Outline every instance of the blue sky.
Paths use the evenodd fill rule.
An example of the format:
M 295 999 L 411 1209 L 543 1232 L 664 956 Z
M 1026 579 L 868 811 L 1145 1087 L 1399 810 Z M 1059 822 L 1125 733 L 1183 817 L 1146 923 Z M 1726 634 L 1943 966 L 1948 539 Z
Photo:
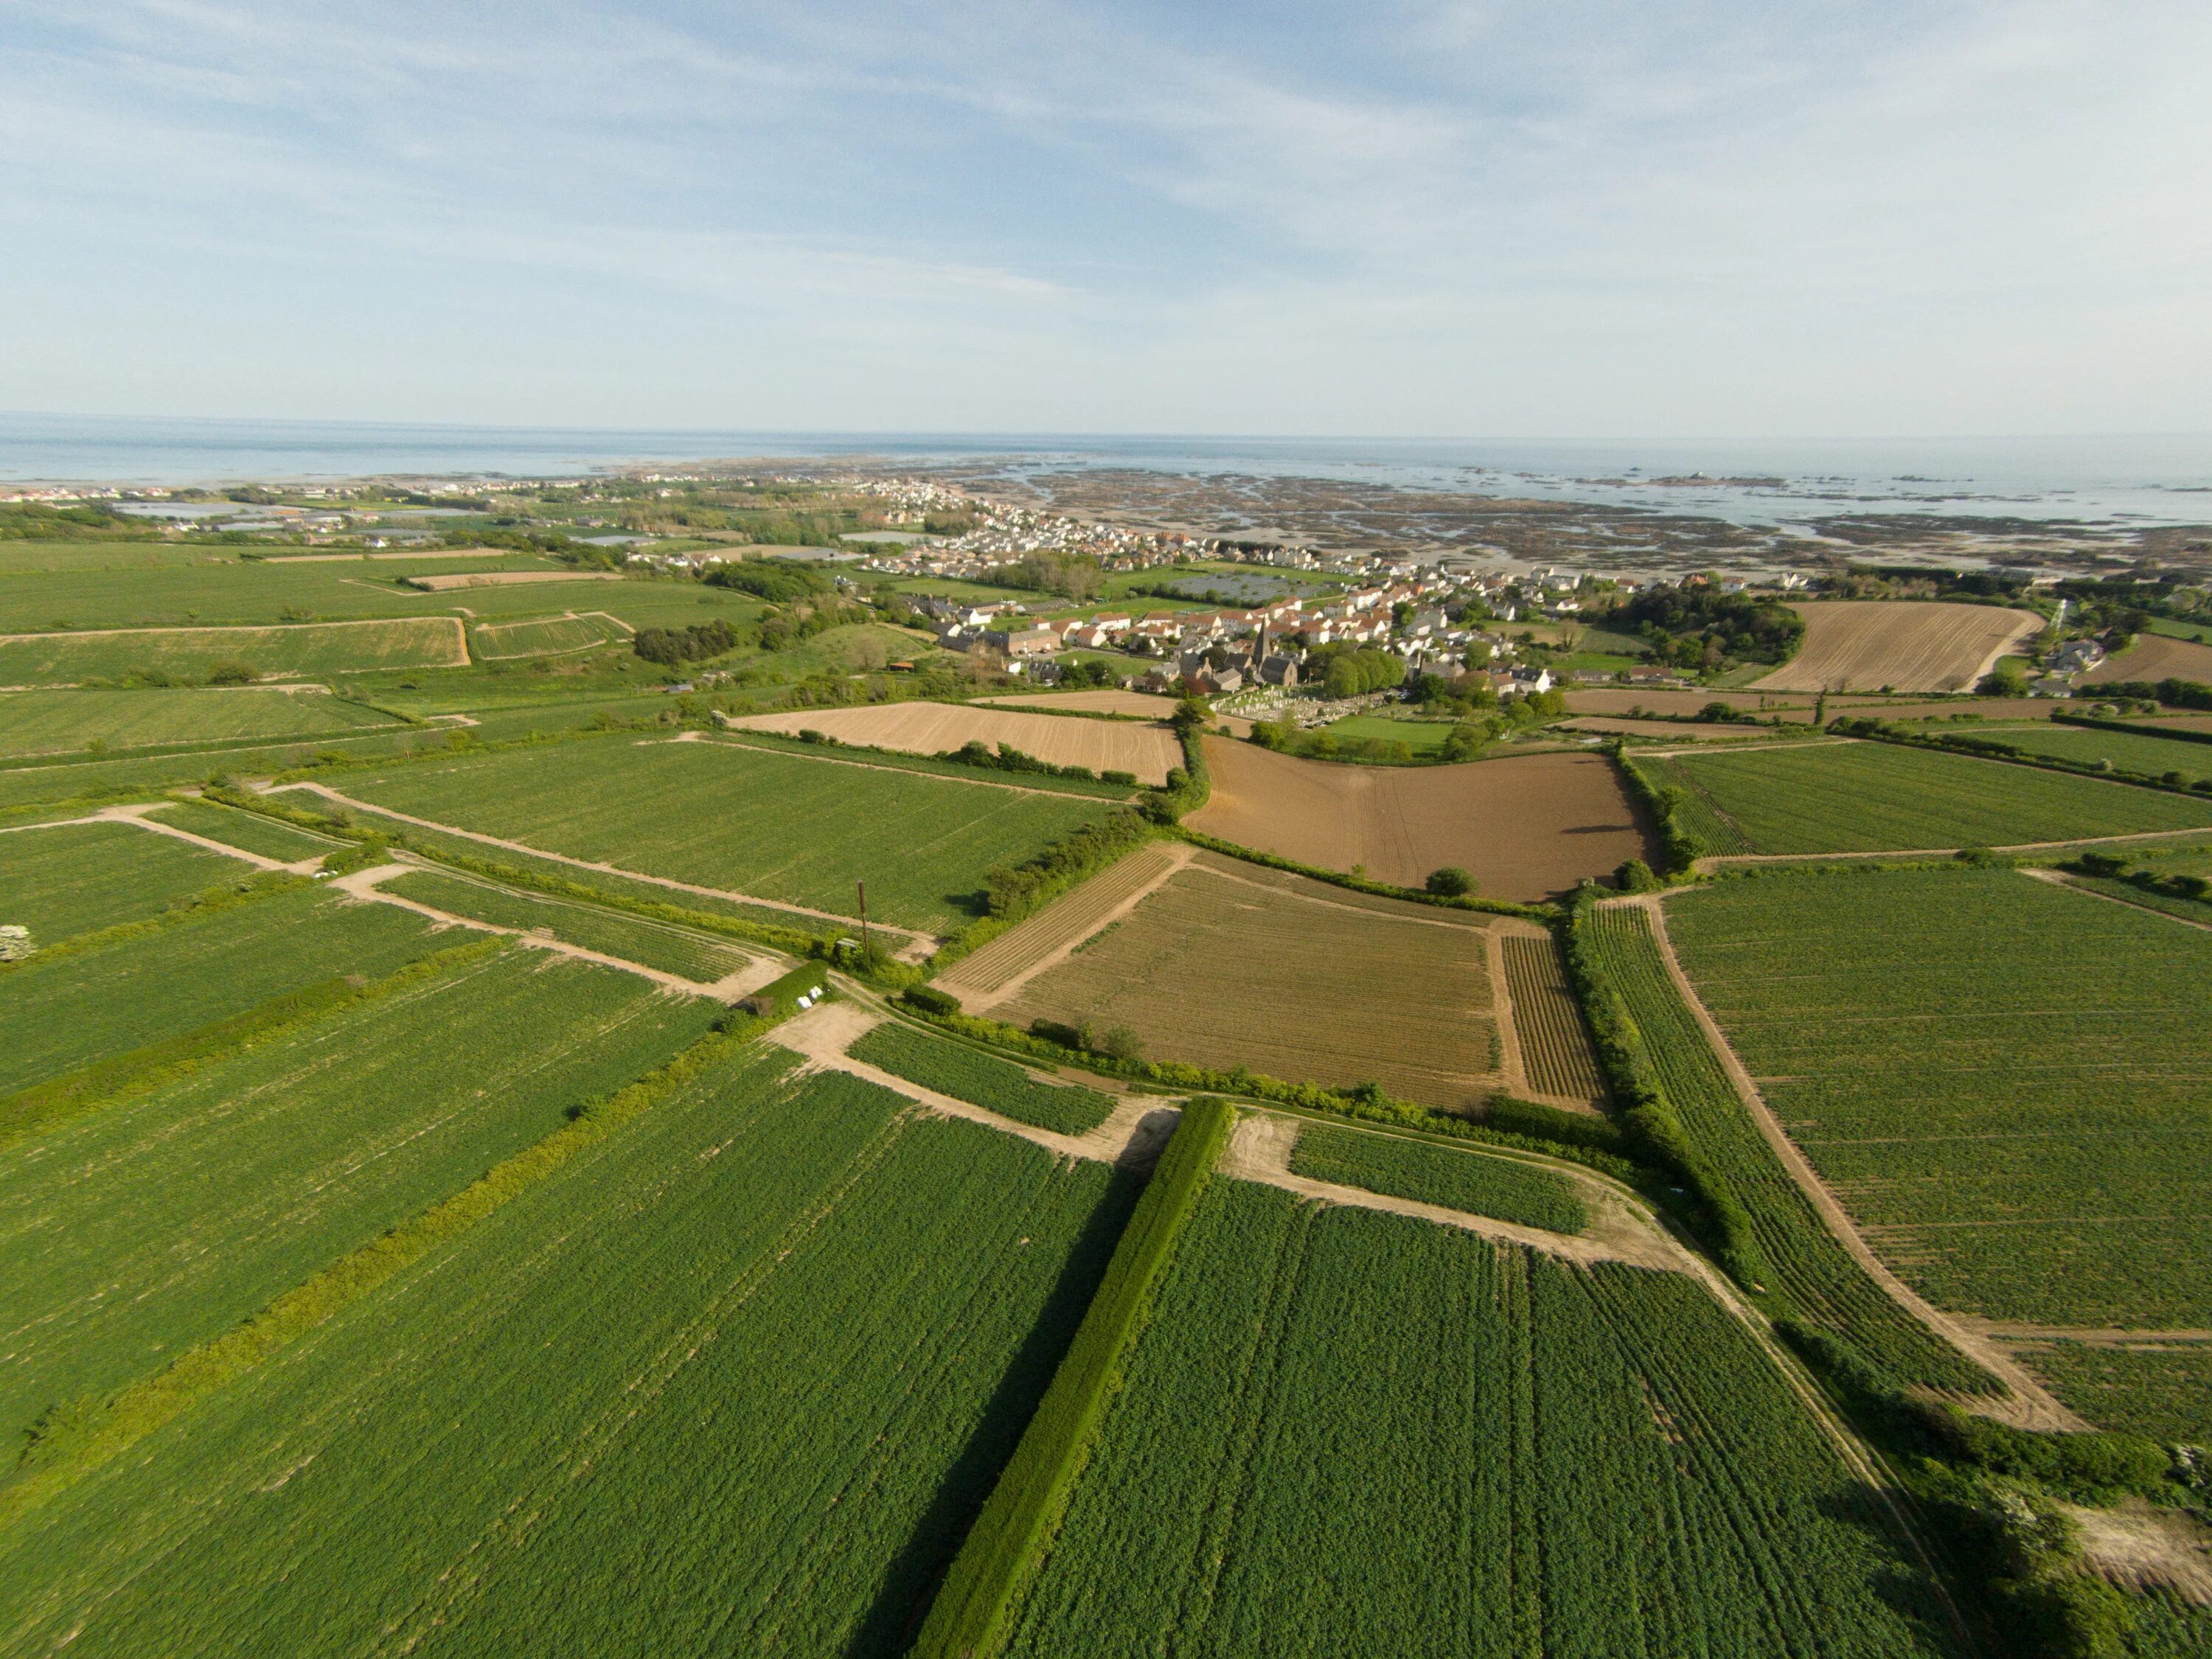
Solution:
M 2212 431 L 2212 5 L 1952 0 L 1686 0 L 1675 4 L 647 4 L 261 3 L 249 0 L 0 0 L 0 406 L 21 410 L 796 429 L 1579 436 Z

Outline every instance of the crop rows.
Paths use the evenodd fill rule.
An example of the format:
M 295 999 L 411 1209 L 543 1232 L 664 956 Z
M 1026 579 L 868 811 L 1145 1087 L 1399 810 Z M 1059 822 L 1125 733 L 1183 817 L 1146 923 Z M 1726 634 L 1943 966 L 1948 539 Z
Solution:
M 9 1363 L 0 1373 L 0 1432 L 16 1435 L 43 1411 L 119 1387 L 249 1315 L 289 1286 L 559 1126 L 568 1109 L 655 1065 L 704 1028 L 713 1011 L 655 994 L 630 975 L 509 951 L 323 1019 L 143 1095 L 71 1117 L 0 1153 L 0 1252 L 13 1266 L 0 1281 L 0 1329 L 9 1331 Z
M 471 633 L 471 655 L 481 660 L 502 660 L 534 655 L 562 653 L 584 650 L 620 638 L 619 631 L 603 617 L 587 615 L 544 618 L 476 627 Z
M 1834 1237 L 1749 1117 L 1698 1024 L 1678 994 L 1640 907 L 1616 905 L 1595 908 L 1583 921 L 1600 959 L 1644 1038 L 1664 1088 L 1695 1146 L 1729 1184 L 1748 1213 L 1760 1251 L 1799 1316 L 1847 1341 L 1869 1364 L 1899 1381 L 1945 1388 L 1987 1390 L 1991 1381 L 1976 1366 L 1934 1337 L 1880 1287 Z
M 1106 915 L 1168 867 L 1177 850 L 1174 842 L 1153 840 L 1142 845 L 1052 904 L 969 955 L 937 980 L 938 988 L 975 1006 L 976 1000 L 994 994 L 1060 947 L 1091 936 Z
M 240 878 L 247 871 L 234 860 L 127 824 L 94 823 L 34 828 L 0 834 L 0 923 L 26 926 L 36 948 L 155 914 L 206 888 Z
M 380 890 L 446 911 L 527 932 L 544 929 L 564 941 L 702 983 L 713 983 L 757 959 L 756 954 L 729 942 L 714 939 L 678 927 L 548 896 L 526 893 L 431 871 L 417 871 L 382 882 Z
M 343 842 L 316 836 L 269 817 L 196 799 L 185 799 L 160 807 L 151 815 L 155 819 L 208 839 L 288 863 L 322 857 L 341 849 Z
M 1671 902 L 1668 924 L 1686 970 L 1784 1121 L 1900 1274 L 1939 1305 L 2008 1322 L 2146 1328 L 2212 1327 L 2212 933 L 2002 870 L 1944 868 L 1730 880 Z M 2054 948 L 2063 951 L 2063 973 L 2041 971 Z
M 852 1057 L 910 1081 L 1023 1123 L 1070 1134 L 1082 1134 L 1104 1122 L 1113 1109 L 1112 1097 L 1088 1087 L 1041 1082 L 1019 1066 L 964 1046 L 928 1036 L 895 1022 L 885 1022 L 866 1033 L 848 1048 Z
M 1513 1024 L 1529 1087 L 1540 1093 L 1596 1102 L 1604 1092 L 1587 1030 L 1570 988 L 1553 939 L 1508 935 L 1501 940 L 1504 969 L 1512 1005 Z
M 117 749 L 260 737 L 279 738 L 344 732 L 366 726 L 397 724 L 387 716 L 330 696 L 252 688 L 213 690 L 145 690 L 75 689 L 0 693 L 0 755 L 16 757 L 68 753 L 100 744 Z
M 671 1097 L 184 1421 L 143 1441 L 128 1468 L 70 1488 L 0 1540 L 0 1625 L 17 1644 L 42 1647 L 75 1632 L 87 1650 L 316 1656 L 391 1647 L 427 1654 L 895 1652 L 1046 1383 L 1127 1211 L 1127 1182 L 1103 1164 L 1066 1163 L 1010 1136 L 905 1113 L 889 1093 L 836 1073 L 792 1080 L 787 1054 L 759 1049 Z
M 1926 1583 L 1893 1546 L 1870 1503 L 1757 1345 L 1689 1279 L 1610 1266 L 1581 1269 L 1399 1216 L 1308 1206 L 1275 1189 L 1218 1179 L 1201 1200 L 1008 1651 L 1023 1656 L 1182 1652 L 1489 1656 L 1902 1655 L 1946 1651 Z
M 2134 732 L 2040 721 L 2027 726 L 1978 726 L 1954 735 L 1990 738 L 2031 754 L 2090 764 L 2106 761 L 2116 769 L 2160 777 L 2171 771 L 2179 771 L 2192 780 L 2212 775 L 2212 745 L 2157 735 L 2154 729 Z
M 2061 1341 L 2022 1348 L 2017 1357 L 2070 1407 L 2102 1428 L 2139 1435 L 2164 1443 L 2212 1446 L 2212 1344 L 2197 1340 L 2162 1345 L 2148 1341 L 2118 1347 Z
M 1557 1232 L 1578 1233 L 1587 1225 L 1588 1215 L 1571 1182 L 1557 1173 L 1513 1159 L 1463 1151 L 1407 1138 L 1309 1122 L 1301 1127 L 1291 1157 L 1289 1168 L 1297 1175 Z
M 14 635 L 0 639 L 0 684 L 54 685 L 152 672 L 196 681 L 220 665 L 238 663 L 260 676 L 312 677 L 378 669 L 463 664 L 466 657 L 459 623 L 451 617 L 417 617 L 353 623 L 204 627 Z
M 1966 756 L 1874 742 L 1689 754 L 1671 763 L 1738 826 L 1756 853 L 1781 854 L 2016 845 L 2212 824 L 2212 803 L 2128 785 Z
M 1677 819 L 1698 842 L 1698 855 L 1747 854 L 1758 850 L 1721 811 L 1689 769 L 1680 766 L 1673 757 L 1631 757 L 1629 763 L 1645 775 L 1656 787 L 1673 789 L 1678 793 Z

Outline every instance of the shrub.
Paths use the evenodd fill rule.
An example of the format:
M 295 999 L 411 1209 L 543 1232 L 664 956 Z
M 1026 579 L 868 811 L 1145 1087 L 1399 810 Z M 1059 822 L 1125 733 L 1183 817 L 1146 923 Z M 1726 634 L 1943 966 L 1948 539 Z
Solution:
M 212 686 L 234 686 L 251 684 L 258 678 L 257 672 L 250 665 L 236 660 L 227 659 L 215 664 L 210 669 L 207 684 Z
M 962 1012 L 962 1006 L 957 999 L 948 994 L 927 986 L 910 987 L 902 994 L 902 1000 L 924 1013 L 942 1016 L 957 1015 Z
M 1430 872 L 1425 880 L 1425 890 L 1430 893 L 1442 896 L 1463 896 L 1475 891 L 1478 884 L 1469 872 L 1459 866 L 1442 866 Z

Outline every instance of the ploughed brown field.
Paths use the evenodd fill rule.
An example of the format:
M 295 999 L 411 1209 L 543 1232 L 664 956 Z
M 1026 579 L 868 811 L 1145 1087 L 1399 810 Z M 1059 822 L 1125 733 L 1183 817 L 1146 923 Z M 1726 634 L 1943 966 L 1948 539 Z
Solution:
M 1927 601 L 1832 600 L 1794 606 L 1808 624 L 1802 648 L 1791 660 L 1753 684 L 1753 691 L 1882 690 L 1939 692 L 1968 690 L 2002 656 L 2035 635 L 2044 623 L 2032 612 L 1990 606 Z
M 2147 633 L 2137 635 L 2135 644 L 2127 650 L 2110 657 L 2081 677 L 2083 683 L 2098 684 L 2118 681 L 2155 681 L 2172 678 L 2212 684 L 2212 646 Z
M 1368 896 L 1201 852 L 1115 922 L 989 1012 L 994 1018 L 1024 1025 L 1039 1018 L 1137 1032 L 1146 1055 L 1337 1086 L 1374 1079 L 1392 1094 L 1449 1109 L 1480 1105 L 1501 1086 L 1487 918 Z
M 957 749 L 973 740 L 994 748 L 1003 744 L 1052 764 L 1131 772 L 1143 783 L 1162 785 L 1170 769 L 1182 763 L 1182 751 L 1172 733 L 1162 727 L 1104 720 L 1071 719 L 979 707 L 913 702 L 860 708 L 790 711 L 746 718 L 731 723 L 735 727 L 790 734 L 812 729 L 847 743 L 930 755 Z
M 538 570 L 493 572 L 472 571 L 449 574 L 411 575 L 401 578 L 403 584 L 423 592 L 439 592 L 472 587 L 586 580 L 597 581 L 625 580 L 620 573 Z
M 1212 786 L 1208 803 L 1185 821 L 1201 833 L 1320 867 L 1347 872 L 1360 865 L 1370 879 L 1418 888 L 1440 866 L 1468 869 L 1486 896 L 1527 902 L 1564 893 L 1586 877 L 1603 877 L 1628 858 L 1656 859 L 1656 842 L 1627 796 L 1609 757 L 1596 754 L 1553 753 L 1431 767 L 1361 767 L 1291 757 L 1244 743 L 1209 736 L 1203 740 Z

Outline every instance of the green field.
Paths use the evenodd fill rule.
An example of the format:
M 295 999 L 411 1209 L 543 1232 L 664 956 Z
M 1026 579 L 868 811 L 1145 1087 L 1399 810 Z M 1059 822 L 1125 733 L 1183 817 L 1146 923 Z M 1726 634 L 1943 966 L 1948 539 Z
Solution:
M 443 910 L 526 932 L 543 929 L 568 942 L 708 985 L 743 969 L 762 953 L 680 927 L 599 908 L 591 905 L 495 886 L 480 880 L 423 870 L 381 883 L 380 890 Z
M 393 907 L 357 905 L 301 884 L 217 910 L 198 911 L 178 925 L 46 960 L 35 956 L 0 978 L 0 1097 L 69 1070 L 227 1020 L 285 993 L 346 974 L 378 975 L 439 947 L 427 922 Z
M 391 717 L 332 696 L 247 687 L 191 690 L 87 689 L 0 692 L 0 757 L 79 753 L 103 747 L 113 750 L 255 738 L 281 739 L 351 732 L 362 727 L 398 725 Z
M 1113 1110 L 1113 1097 L 1087 1087 L 1042 1083 L 1018 1066 L 962 1045 L 928 1036 L 896 1022 L 884 1022 L 863 1035 L 848 1051 L 851 1056 L 898 1077 L 1021 1122 L 1069 1134 L 1082 1134 L 1103 1124 Z
M 1641 908 L 1616 905 L 1597 908 L 1576 924 L 1640 1034 L 1662 1085 L 1698 1153 L 1718 1171 L 1748 1212 L 1759 1251 L 1773 1277 L 1765 1288 L 1778 1296 L 1784 1311 L 1846 1343 L 1867 1365 L 1899 1382 L 1972 1391 L 1993 1389 L 1995 1382 L 1899 1306 L 1838 1242 L 1752 1121 L 1693 1017 L 1678 995 Z
M 558 1127 L 571 1104 L 611 1090 L 661 1061 L 705 1028 L 714 1008 L 659 996 L 632 975 L 511 949 L 330 1016 L 147 1094 L 76 1115 L 0 1152 L 0 1253 L 12 1266 L 0 1283 L 0 1328 L 10 1332 L 9 1364 L 0 1370 L 0 1434 L 15 1437 L 47 1407 L 108 1392 L 151 1371 L 184 1348 L 219 1334 L 323 1267 Z
M 1994 761 L 1875 742 L 1679 755 L 1670 764 L 1755 852 L 1773 854 L 1913 850 L 2035 843 L 2212 825 L 2212 801 Z
M 1973 735 L 1989 737 L 2033 754 L 2090 764 L 2104 762 L 2116 769 L 2159 777 L 2177 770 L 2192 780 L 2212 775 L 2212 744 L 2183 738 L 2044 722 L 2027 726 L 1993 726 L 1979 729 Z
M 1102 813 L 1099 801 L 711 743 L 644 742 L 625 736 L 422 763 L 343 778 L 343 793 L 374 805 L 622 868 L 849 915 L 855 914 L 854 879 L 866 880 L 871 916 L 908 927 L 945 931 L 972 913 L 987 870 L 1024 857 Z
M 2114 1346 L 2061 1342 L 2027 1346 L 2017 1357 L 2057 1395 L 2089 1420 L 2108 1429 L 2138 1434 L 2160 1442 L 2212 1445 L 2212 1343 L 2199 1341 Z
M 200 836 L 287 863 L 321 858 L 342 849 L 348 843 L 319 836 L 260 815 L 208 801 L 185 799 L 158 808 L 149 816 L 155 820 Z
M 1217 1177 L 1184 1235 L 1008 1652 L 1031 1659 L 1073 1654 L 1221 1653 L 1650 1656 L 1948 1653 L 1931 1591 L 1765 1353 L 1690 1279 L 1615 1267 L 1577 1267 L 1400 1216 L 1310 1205 L 1274 1189 Z
M 1697 840 L 1698 855 L 1747 854 L 1756 850 L 1735 824 L 1718 810 L 1712 799 L 1674 758 L 1631 754 L 1623 757 L 1630 769 L 1643 775 L 1654 787 L 1674 789 L 1680 797 L 1675 817 Z
M 335 736 L 273 744 L 248 742 L 118 758 L 9 765 L 0 769 L 0 810 L 30 804 L 92 798 L 149 800 L 172 787 L 198 785 L 217 772 L 240 776 L 264 775 L 308 763 L 320 755 L 362 757 L 404 754 L 445 745 L 445 733 L 415 727 L 353 736 Z
M 36 947 L 148 916 L 210 887 L 234 883 L 248 873 L 240 862 L 126 823 L 83 823 L 21 830 L 0 834 L 0 923 L 26 926 Z
M 1572 1185 L 1564 1176 L 1517 1160 L 1458 1150 L 1412 1139 L 1310 1122 L 1301 1126 L 1289 1165 L 1297 1175 L 1559 1232 L 1578 1233 L 1587 1225 L 1588 1215 Z
M 623 640 L 626 636 L 601 616 L 581 615 L 481 626 L 471 630 L 471 656 L 480 662 L 576 652 Z
M 1455 725 L 1450 721 L 1401 720 L 1377 714 L 1357 714 L 1333 722 L 1322 730 L 1339 741 L 1371 740 L 1407 744 L 1413 756 L 1431 755 L 1440 750 Z
M 2142 1329 L 2212 1328 L 2212 934 L 2007 872 L 1959 869 L 1733 879 L 1670 902 L 1668 923 L 1686 969 L 1779 1117 L 1899 1273 L 1938 1305 L 2001 1321 Z M 2055 947 L 2063 968 L 2043 971 Z
M 295 1346 L 0 1534 L 0 1624 L 14 1646 L 44 1648 L 73 1633 L 73 1651 L 306 1656 L 392 1648 L 428 1653 L 893 1654 L 1003 1462 L 1091 1291 L 1131 1194 L 1107 1165 L 1067 1163 L 1007 1135 L 904 1112 L 889 1093 L 834 1073 L 794 1083 L 776 1051 L 753 1051 L 665 1102 Z
M 404 620 L 268 626 L 198 626 L 138 630 L 34 634 L 0 638 L 0 685 L 55 685 L 156 672 L 182 681 L 203 680 L 220 664 L 241 663 L 259 677 L 312 678 L 379 669 L 465 661 L 460 627 L 453 617 L 420 617 Z

